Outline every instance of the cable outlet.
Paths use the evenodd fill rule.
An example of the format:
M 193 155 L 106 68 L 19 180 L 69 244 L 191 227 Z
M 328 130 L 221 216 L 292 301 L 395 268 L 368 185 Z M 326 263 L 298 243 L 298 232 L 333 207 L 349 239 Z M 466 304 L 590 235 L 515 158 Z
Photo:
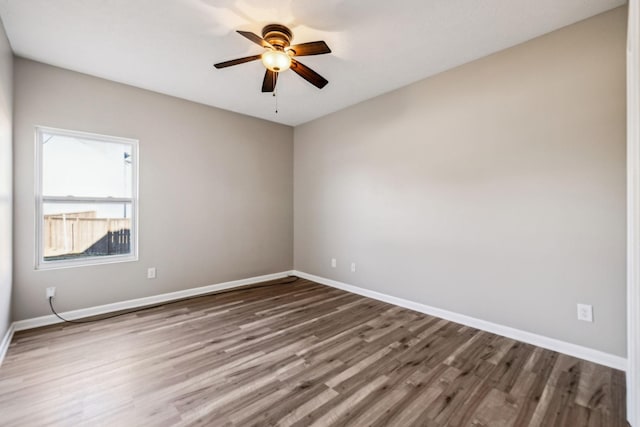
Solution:
M 46 297 L 47 301 L 49 298 L 55 298 L 56 288 L 57 287 L 50 287 L 46 288 Z
M 351 272 L 354 272 L 355 274 L 356 270 L 356 266 L 355 262 L 352 262 L 351 265 Z
M 331 261 L 331 266 L 332 268 L 336 268 L 337 266 L 337 262 L 336 258 L 332 258 Z
M 577 314 L 578 320 L 589 322 L 593 322 L 593 309 L 592 305 L 584 304 L 577 304 Z
M 152 268 L 148 268 L 147 274 L 147 278 L 150 279 L 155 279 L 156 277 L 156 268 L 154 267 L 150 267 Z

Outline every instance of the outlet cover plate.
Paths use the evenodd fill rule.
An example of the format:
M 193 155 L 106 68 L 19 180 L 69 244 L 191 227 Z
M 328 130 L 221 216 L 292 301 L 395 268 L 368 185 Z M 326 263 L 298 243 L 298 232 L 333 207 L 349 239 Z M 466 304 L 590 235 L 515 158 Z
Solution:
M 578 320 L 589 322 L 593 322 L 593 309 L 592 305 L 584 304 L 577 304 L 577 314 Z

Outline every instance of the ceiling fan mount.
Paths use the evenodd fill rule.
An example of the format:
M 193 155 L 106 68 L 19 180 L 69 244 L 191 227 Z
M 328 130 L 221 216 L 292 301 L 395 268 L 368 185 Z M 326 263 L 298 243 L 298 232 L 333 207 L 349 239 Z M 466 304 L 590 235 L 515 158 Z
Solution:
M 317 55 L 331 53 L 330 49 L 324 41 L 309 42 L 295 45 L 290 45 L 294 35 L 289 28 L 280 24 L 268 24 L 262 30 L 262 37 L 247 31 L 236 31 L 241 35 L 264 48 L 264 53 L 214 64 L 215 68 L 220 69 L 261 59 L 266 69 L 263 81 L 262 92 L 274 92 L 279 73 L 290 69 L 310 83 L 321 89 L 328 83 L 326 79 L 308 67 L 293 58 L 299 56 Z
M 270 24 L 265 26 L 262 30 L 262 38 L 273 46 L 282 50 L 290 46 L 291 39 L 293 38 L 293 34 L 290 29 L 283 25 L 277 24 Z

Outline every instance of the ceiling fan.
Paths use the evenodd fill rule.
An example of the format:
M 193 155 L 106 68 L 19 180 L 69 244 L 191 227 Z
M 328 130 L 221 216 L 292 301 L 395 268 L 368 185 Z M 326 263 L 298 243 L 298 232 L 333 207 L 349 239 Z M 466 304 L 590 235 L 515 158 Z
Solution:
M 279 73 L 290 69 L 313 85 L 321 89 L 328 83 L 326 79 L 308 67 L 293 58 L 299 56 L 317 55 L 331 53 L 330 49 L 324 41 L 311 42 L 294 45 L 290 45 L 293 35 L 290 29 L 283 25 L 277 24 L 269 24 L 262 29 L 262 37 L 248 31 L 236 31 L 241 35 L 266 49 L 264 54 L 245 57 L 214 64 L 215 68 L 219 69 L 261 59 L 267 69 L 263 79 L 262 92 L 274 92 Z

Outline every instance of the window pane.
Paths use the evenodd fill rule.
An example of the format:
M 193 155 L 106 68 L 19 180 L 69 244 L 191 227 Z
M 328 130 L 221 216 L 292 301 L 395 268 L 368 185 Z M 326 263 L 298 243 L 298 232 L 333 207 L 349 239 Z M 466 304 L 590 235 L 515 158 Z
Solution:
M 132 196 L 132 148 L 130 144 L 114 142 L 97 141 L 80 137 L 60 135 L 53 135 L 43 132 L 41 141 L 42 149 L 43 169 L 42 173 L 43 195 L 49 196 L 119 197 L 124 198 Z
M 44 260 L 47 261 L 116 255 L 131 254 L 130 232 L 131 228 L 131 203 L 101 203 L 97 204 L 75 203 L 45 203 L 43 205 L 44 212 L 43 237 Z

